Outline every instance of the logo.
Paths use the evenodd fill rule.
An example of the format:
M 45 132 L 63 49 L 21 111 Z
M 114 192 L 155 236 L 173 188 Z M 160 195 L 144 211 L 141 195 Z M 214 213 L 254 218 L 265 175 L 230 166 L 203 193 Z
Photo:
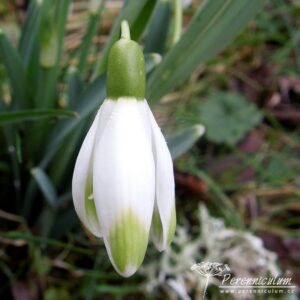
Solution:
M 219 276 L 223 275 L 224 272 L 228 272 L 231 270 L 230 269 L 227 264 L 218 263 L 214 262 L 215 263 L 209 262 L 203 262 L 195 264 L 191 267 L 191 270 L 195 271 L 206 278 L 206 282 L 203 294 L 204 297 L 206 294 L 206 292 L 210 278 L 215 276 Z
M 250 294 L 254 295 L 261 294 L 296 294 L 296 286 L 292 284 L 292 278 L 277 275 L 273 277 L 236 277 L 232 276 L 231 271 L 228 265 L 220 263 L 212 262 L 203 262 L 195 264 L 191 267 L 191 270 L 196 272 L 202 276 L 206 278 L 205 286 L 204 288 L 203 295 L 205 297 L 210 278 L 215 277 L 219 277 L 220 284 L 219 289 L 220 293 L 225 294 Z

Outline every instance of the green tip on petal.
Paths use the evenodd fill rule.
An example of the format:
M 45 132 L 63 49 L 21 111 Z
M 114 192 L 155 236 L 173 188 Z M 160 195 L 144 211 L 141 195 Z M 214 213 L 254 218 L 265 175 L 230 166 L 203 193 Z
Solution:
M 176 212 L 175 205 L 172 210 L 171 216 L 170 223 L 167 236 L 167 242 L 169 245 L 172 241 L 174 237 L 176 229 Z
M 163 230 L 163 228 L 159 212 L 157 208 L 154 209 L 152 220 L 152 233 L 153 241 L 156 247 L 159 251 L 161 251 L 165 250 L 166 246 L 170 244 L 172 241 L 175 233 L 176 227 L 176 214 L 175 205 L 172 210 L 168 228 L 167 237 L 166 243 L 164 243 Z
M 87 229 L 93 234 L 98 237 L 101 237 L 100 230 L 98 231 L 100 232 L 96 232 L 95 229 L 98 228 L 100 229 L 100 224 L 98 218 L 94 200 L 93 195 L 92 177 L 90 173 L 87 179 L 85 191 L 85 207 L 86 219 L 88 224 L 85 224 L 86 229 Z
M 128 211 L 121 216 L 115 226 L 111 230 L 109 234 L 108 240 L 110 251 L 111 257 L 113 261 L 113 264 L 120 275 L 127 277 L 131 276 L 136 271 L 143 261 L 147 247 L 148 241 L 148 233 L 144 225 L 132 211 Z
M 160 251 L 162 251 L 163 231 L 162 225 L 158 209 L 156 208 L 155 208 L 153 213 L 152 220 L 152 233 L 153 241 L 156 247 Z

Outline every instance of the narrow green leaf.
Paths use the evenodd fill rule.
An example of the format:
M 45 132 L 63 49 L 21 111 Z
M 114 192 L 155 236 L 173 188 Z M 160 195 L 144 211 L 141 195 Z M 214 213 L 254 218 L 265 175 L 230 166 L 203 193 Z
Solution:
M 139 39 L 140 35 L 143 31 L 145 26 L 146 26 L 147 22 L 143 22 L 143 29 L 138 30 L 132 27 L 139 18 L 140 14 L 144 13 L 144 8 L 152 3 L 154 7 L 154 2 L 157 0 L 138 0 L 140 1 L 132 0 L 126 0 L 122 10 L 117 19 L 115 20 L 113 28 L 111 30 L 110 36 L 103 51 L 103 53 L 100 59 L 97 64 L 95 72 L 94 77 L 100 75 L 106 68 L 108 56 L 110 50 L 113 44 L 119 39 L 120 33 L 120 25 L 122 20 L 127 20 L 131 28 L 136 34 L 135 39 Z M 138 22 L 136 26 L 141 23 Z
M 134 22 L 131 26 L 131 38 L 137 42 L 142 35 L 146 27 L 151 16 L 155 6 L 156 6 L 157 0 L 149 0 L 151 1 L 147 1 L 140 13 Z
M 97 27 L 99 23 L 102 10 L 103 10 L 105 0 L 102 0 L 98 8 L 94 11 L 94 10 L 90 11 L 86 32 L 80 48 L 79 60 L 78 67 L 79 72 L 84 76 L 86 68 L 87 60 L 90 48 L 91 48 L 92 44 L 93 38 L 97 30 Z
M 39 39 L 40 55 L 39 60 L 41 67 L 39 71 L 39 77 L 38 86 L 35 99 L 36 107 L 43 108 L 53 108 L 55 105 L 57 83 L 59 75 L 61 71 L 61 67 L 59 66 L 61 55 L 63 51 L 63 43 L 66 26 L 70 0 L 61 1 L 57 0 L 45 0 L 42 2 L 41 15 L 41 24 L 39 34 Z
M 35 109 L 37 110 L 22 110 L 10 112 L 6 112 L 0 113 L 0 124 L 16 123 L 17 122 L 30 121 L 34 120 L 47 118 L 52 117 L 76 117 L 77 115 L 75 112 L 63 110 L 50 110 L 52 109 L 39 110 Z
M 182 27 L 182 0 L 174 0 L 173 3 L 173 17 L 171 31 L 171 45 L 175 45 L 178 41 L 180 39 Z
M 227 46 L 234 38 L 245 26 L 250 19 L 252 19 L 266 1 L 260 0 L 237 0 L 216 0 L 212 1 L 205 1 L 191 22 L 188 28 L 179 41 L 167 54 L 158 68 L 153 73 L 148 82 L 147 91 L 147 99 L 152 102 L 158 101 L 163 96 L 184 82 L 194 69 L 199 65 L 211 58 Z
M 231 199 L 224 193 L 222 189 L 209 175 L 204 172 L 200 170 L 196 172 L 196 175 L 203 180 L 203 181 L 208 187 L 212 193 L 215 197 L 215 198 L 212 204 L 215 206 L 216 210 L 220 210 L 219 211 L 224 217 L 227 222 L 228 225 L 229 223 L 232 227 L 240 229 L 243 228 L 243 224 L 240 216 L 236 211 L 236 209 Z
M 47 151 L 45 151 L 45 155 L 40 165 L 40 166 L 44 166 L 48 165 L 48 164 L 59 148 L 64 139 L 85 120 L 89 116 L 93 113 L 96 113 L 100 106 L 104 100 L 106 95 L 105 82 L 105 76 L 100 76 L 83 92 L 78 101 L 78 106 L 76 110 L 78 113 L 78 118 L 70 121 L 62 122 L 59 124 L 52 134 L 50 138 L 50 142 L 47 147 Z
M 62 1 L 59 1 L 58 8 L 57 18 L 58 28 L 58 39 L 59 49 L 58 53 L 57 66 L 60 62 L 60 59 L 63 51 L 64 41 L 65 34 L 67 25 L 68 17 L 69 11 L 70 13 L 70 8 L 71 0 L 66 0 Z M 51 0 L 52 6 L 53 4 L 53 0 Z
M 27 86 L 26 77 L 21 58 L 16 50 L 12 45 L 2 30 L 0 28 L 0 57 L 5 67 L 10 81 L 11 87 L 15 102 L 13 103 L 14 107 L 21 107 L 25 108 L 29 100 L 28 97 L 28 93 Z
M 40 67 L 38 71 L 38 85 L 35 91 L 35 107 L 39 108 L 40 109 L 50 109 L 55 107 L 55 101 L 57 93 L 56 89 L 58 76 L 60 71 L 59 68 L 55 67 Z
M 145 45 L 144 50 L 146 53 L 150 52 L 163 53 L 165 50 L 168 35 L 170 24 L 172 12 L 171 0 L 164 1 L 166 0 L 160 0 L 157 5 L 155 9 L 152 17 L 150 21 L 149 28 L 145 41 Z
M 30 171 L 32 175 L 36 181 L 46 200 L 50 207 L 55 208 L 57 205 L 57 194 L 55 189 L 50 179 L 44 171 L 40 168 L 35 168 Z
M 75 129 L 80 130 L 80 125 L 87 120 L 87 118 L 97 111 L 104 100 L 106 95 L 105 82 L 105 75 L 99 77 L 89 85 L 89 87 L 79 96 L 77 110 L 78 114 L 78 118 L 76 120 L 68 121 L 64 121 L 60 122 L 58 126 L 54 130 L 49 138 L 49 142 L 44 153 L 43 157 L 38 165 L 43 168 L 49 165 L 49 164 L 57 152 L 64 143 L 65 140 Z M 29 183 L 25 194 L 24 209 L 24 214 L 28 215 L 28 211 L 29 212 L 32 205 L 33 196 L 36 192 L 36 182 L 32 179 Z
M 57 247 L 61 247 L 63 249 L 68 249 L 68 251 L 70 251 L 85 255 L 91 256 L 92 254 L 90 249 L 83 248 L 75 246 L 70 246 L 70 244 L 69 243 L 65 243 L 58 240 L 46 238 L 41 236 L 35 236 L 30 233 L 23 232 L 19 231 L 9 231 L 5 233 L 4 232 L 4 236 L 9 239 L 20 239 L 40 245 L 45 243 L 45 244 Z
M 28 66 L 30 61 L 33 57 L 34 48 L 37 46 L 37 39 L 40 21 L 40 3 L 35 0 L 30 2 L 27 16 L 24 24 L 22 28 L 21 35 L 19 43 L 19 51 L 21 55 L 25 69 Z
M 172 158 L 175 159 L 177 158 L 189 150 L 198 140 L 203 134 L 205 130 L 203 126 L 199 124 L 185 129 L 173 136 L 167 138 L 167 143 L 169 147 L 171 154 Z
M 68 107 L 71 109 L 75 109 L 77 106 L 78 105 L 77 101 L 83 89 L 83 83 L 78 71 L 75 67 L 71 67 L 68 72 L 67 76 L 68 96 Z
M 133 293 L 141 292 L 142 290 L 140 286 L 136 285 L 129 285 L 119 286 L 102 284 L 101 285 L 97 285 L 96 288 L 97 293 L 102 294 L 109 294 L 118 296 L 122 296 Z
M 48 172 L 51 177 L 54 184 L 57 188 L 64 188 L 66 183 L 66 178 L 71 179 L 73 171 L 73 167 L 72 163 L 76 158 L 80 146 L 85 134 L 89 129 L 87 125 L 90 125 L 87 119 L 79 125 L 76 130 L 72 131 L 61 143 L 57 152 L 54 157 L 51 161 L 51 164 Z
M 42 66 L 47 67 L 54 67 L 58 65 L 60 61 L 61 54 L 63 49 L 63 44 L 70 2 L 72 0 L 59 1 L 61 0 L 45 0 L 42 2 L 41 13 L 41 24 L 39 34 L 40 50 L 40 62 Z

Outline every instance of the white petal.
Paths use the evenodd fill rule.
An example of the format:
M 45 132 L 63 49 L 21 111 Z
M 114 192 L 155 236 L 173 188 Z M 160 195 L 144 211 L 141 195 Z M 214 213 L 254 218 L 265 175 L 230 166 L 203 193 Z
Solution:
M 159 251 L 164 250 L 171 241 L 173 237 L 176 223 L 175 200 L 175 188 L 173 166 L 172 159 L 164 137 L 156 122 L 154 117 L 149 107 L 148 108 L 148 113 L 152 128 L 152 147 L 155 160 L 156 176 L 156 196 L 153 223 L 153 227 L 154 242 Z M 160 223 L 161 229 L 160 231 L 157 227 Z
M 76 162 L 73 175 L 72 184 L 72 192 L 75 209 L 78 216 L 85 227 L 93 234 L 98 237 L 101 237 L 100 225 L 97 219 L 93 197 L 92 188 L 92 163 L 93 159 L 95 142 L 100 133 L 104 130 L 106 122 L 113 108 L 112 102 L 110 100 L 106 100 L 103 104 L 98 112 L 92 125 L 88 132 L 79 152 Z
M 110 118 L 112 113 L 116 106 L 116 101 L 108 99 L 106 99 L 100 108 L 99 113 L 99 121 L 98 125 L 97 130 L 95 145 L 97 144 L 103 132 L 106 127 L 107 123 Z
M 150 136 L 145 130 L 139 107 L 145 105 L 146 102 L 128 98 L 121 98 L 116 101 L 116 106 L 105 128 L 95 149 L 93 176 L 94 195 L 97 212 L 99 217 L 104 240 L 110 258 L 116 270 L 125 277 L 133 274 L 142 262 L 147 246 L 154 203 L 155 182 L 154 165 Z

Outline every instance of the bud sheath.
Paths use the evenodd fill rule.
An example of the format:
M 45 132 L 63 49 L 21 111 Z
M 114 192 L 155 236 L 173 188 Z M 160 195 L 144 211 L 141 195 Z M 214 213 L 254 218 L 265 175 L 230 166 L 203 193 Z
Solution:
M 145 65 L 143 53 L 139 45 L 134 41 L 130 40 L 130 35 L 127 21 L 123 21 L 122 26 L 121 39 L 115 43 L 110 52 L 108 61 L 107 82 L 107 96 L 111 99 L 117 99 L 123 97 L 132 97 L 138 99 L 144 99 L 145 95 L 145 82 L 146 78 L 145 73 Z

